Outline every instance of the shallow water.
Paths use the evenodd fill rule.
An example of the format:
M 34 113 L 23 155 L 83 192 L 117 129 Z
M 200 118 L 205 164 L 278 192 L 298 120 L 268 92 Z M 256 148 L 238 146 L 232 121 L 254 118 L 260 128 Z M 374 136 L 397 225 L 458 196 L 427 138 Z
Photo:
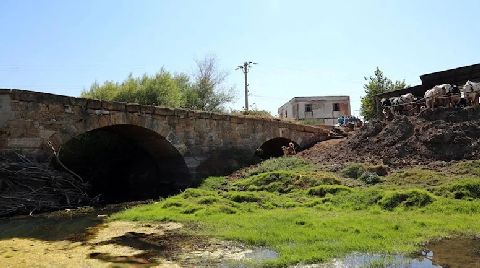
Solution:
M 179 257 L 172 253 L 200 247 L 204 247 L 204 252 L 200 251 L 196 261 L 192 260 L 195 264 L 205 264 L 205 267 L 249 267 L 248 261 L 259 261 L 272 260 L 278 258 L 278 253 L 270 249 L 261 247 L 247 249 L 242 246 L 233 246 L 229 244 L 220 244 L 216 247 L 212 248 L 208 241 L 191 236 L 180 235 L 176 233 L 167 233 L 160 235 L 151 235 L 140 232 L 129 232 L 111 239 L 106 244 L 112 244 L 122 247 L 129 247 L 143 252 L 127 256 L 115 256 L 93 251 L 81 252 L 80 258 L 100 260 L 100 264 L 114 263 L 119 264 L 123 263 L 141 265 L 157 264 L 159 258 L 168 259 Z M 87 208 L 71 211 L 62 211 L 33 216 L 23 216 L 0 219 L 0 242 L 22 239 L 44 243 L 48 246 L 55 242 L 62 241 L 62 247 L 51 249 L 63 251 L 68 254 L 68 245 L 79 244 L 88 245 L 101 229 L 107 215 L 135 204 L 129 203 L 127 204 L 120 204 L 98 209 Z M 304 265 L 300 264 L 292 267 L 312 268 L 317 267 L 375 267 L 450 268 L 480 268 L 480 238 L 451 238 L 432 242 L 426 245 L 422 251 L 412 256 L 356 253 L 322 264 Z M 14 256 L 18 253 L 20 258 L 29 258 L 28 252 L 23 252 L 23 247 L 16 248 L 11 250 L 0 250 L 0 259 Z M 201 260 L 207 251 L 219 251 L 220 260 L 206 263 Z M 233 261 L 223 258 L 229 254 L 243 257 Z M 44 245 L 35 243 L 36 247 Z
M 270 249 L 266 248 L 255 248 L 250 252 L 245 254 L 245 257 L 248 259 L 259 261 L 270 260 L 278 258 L 278 253 Z
M 212 241 L 206 238 L 189 235 L 151 223 L 140 224 L 136 226 L 132 226 L 118 222 L 106 223 L 107 216 L 115 212 L 139 203 L 124 203 L 100 208 L 92 208 L 88 207 L 72 210 L 66 210 L 30 216 L 19 216 L 0 219 L 0 262 L 12 267 L 29 267 L 33 264 L 22 259 L 37 259 L 34 265 L 41 267 L 51 267 L 51 260 L 61 258 L 56 267 L 75 266 L 80 260 L 85 267 L 111 267 L 107 265 L 119 265 L 148 267 L 168 263 L 180 263 L 190 267 L 249 267 L 243 262 L 250 260 L 260 261 L 278 258 L 278 253 L 263 247 L 248 248 L 241 244 L 232 242 Z M 49 254 L 49 259 L 42 259 L 43 254 Z M 158 223 L 163 226 L 169 223 Z
M 425 250 L 422 253 L 424 258 L 432 260 L 432 263 L 441 267 L 473 267 L 480 268 L 480 238 L 453 238 L 451 239 L 445 239 L 433 242 L 427 245 Z
M 337 259 L 331 261 L 323 264 L 303 265 L 292 266 L 298 268 L 347 268 L 380 267 L 405 268 L 403 267 L 414 268 L 480 268 L 480 239 L 474 238 L 451 238 L 449 239 L 444 239 L 427 244 L 424 250 L 417 254 L 412 256 L 399 255 L 379 254 L 354 253 L 346 256 L 345 258 Z

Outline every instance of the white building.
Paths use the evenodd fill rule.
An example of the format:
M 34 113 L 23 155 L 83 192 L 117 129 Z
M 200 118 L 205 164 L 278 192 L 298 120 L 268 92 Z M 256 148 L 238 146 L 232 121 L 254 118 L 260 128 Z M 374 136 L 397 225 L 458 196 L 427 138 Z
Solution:
M 350 96 L 314 96 L 312 97 L 294 97 L 288 102 L 281 106 L 278 110 L 279 117 L 283 118 L 299 120 L 309 120 L 314 121 L 317 123 L 332 126 L 336 124 L 338 117 L 351 115 Z

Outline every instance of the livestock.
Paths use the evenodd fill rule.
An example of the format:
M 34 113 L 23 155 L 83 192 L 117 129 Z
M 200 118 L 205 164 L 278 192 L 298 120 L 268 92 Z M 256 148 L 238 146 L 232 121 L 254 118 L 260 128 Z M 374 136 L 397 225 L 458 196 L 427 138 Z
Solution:
M 391 105 L 392 105 L 390 98 L 382 98 L 380 102 L 382 107 L 382 112 L 385 118 L 388 120 L 392 117 L 392 109 Z
M 461 98 L 461 94 L 460 89 L 456 86 L 458 85 L 453 85 L 449 92 L 447 92 L 447 96 L 449 97 L 449 107 L 458 107 L 460 106 Z
M 450 84 L 440 84 L 442 85 L 437 85 L 433 87 L 433 88 L 426 91 L 424 97 L 425 97 L 426 107 L 429 108 L 434 108 L 437 106 L 443 106 L 448 105 L 449 99 L 448 97 L 444 97 L 447 93 L 451 91 L 452 87 Z
M 289 142 L 288 146 L 282 146 L 282 149 L 284 156 L 293 155 L 295 155 L 296 154 L 295 145 L 293 142 Z
M 391 99 L 390 97 L 391 106 L 391 110 L 393 114 L 401 114 L 403 109 L 403 105 L 402 107 L 400 97 L 392 97 Z
M 404 113 L 409 114 L 411 113 L 413 104 L 414 104 L 415 100 L 415 98 L 413 94 L 412 93 L 408 93 L 400 96 L 398 101 L 401 106 L 403 107 L 402 109 Z
M 382 107 L 387 107 L 391 106 L 391 103 L 390 99 L 384 98 L 382 98 L 380 102 Z
M 468 105 L 475 106 L 475 107 L 479 105 L 480 85 L 480 83 L 476 83 L 469 80 L 470 81 L 467 81 L 463 88 L 464 97 L 466 98 L 467 102 Z
M 413 103 L 414 103 L 415 99 L 414 95 L 412 93 L 408 93 L 397 97 L 393 97 L 388 100 L 391 104 L 391 109 L 393 113 L 401 114 L 405 113 L 409 113 L 411 111 Z

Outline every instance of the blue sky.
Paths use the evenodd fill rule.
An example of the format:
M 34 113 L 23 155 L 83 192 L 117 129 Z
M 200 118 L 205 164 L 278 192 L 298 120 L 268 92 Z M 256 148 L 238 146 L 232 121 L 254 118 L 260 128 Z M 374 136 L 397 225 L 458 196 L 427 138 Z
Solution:
M 229 106 L 239 110 L 243 105 L 243 74 L 234 68 L 246 60 L 260 62 L 251 71 L 249 78 L 251 95 L 250 102 L 275 114 L 278 107 L 295 96 L 332 95 L 351 95 L 353 113 L 358 113 L 360 98 L 363 94 L 363 77 L 372 74 L 377 65 L 392 79 L 404 79 L 412 85 L 420 82 L 418 76 L 422 74 L 480 62 L 480 22 L 478 18 L 480 1 L 430 1 L 416 0 L 312 1 L 254 0 L 153 1 L 132 0 L 128 1 L 112 0 L 53 1 L 1 0 L 0 8 L 0 88 L 20 88 L 76 96 L 93 82 L 109 80 L 121 81 L 131 72 L 136 75 L 146 73 L 153 74 L 163 66 L 169 71 L 192 73 L 194 69 L 194 59 L 200 59 L 207 55 L 216 55 L 223 69 L 229 72 L 228 82 L 236 87 L 237 101 Z

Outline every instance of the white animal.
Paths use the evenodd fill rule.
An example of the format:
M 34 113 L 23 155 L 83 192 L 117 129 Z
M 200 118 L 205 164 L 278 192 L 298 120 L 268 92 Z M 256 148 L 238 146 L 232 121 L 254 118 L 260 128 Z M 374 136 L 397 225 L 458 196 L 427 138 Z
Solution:
M 461 93 L 459 89 L 456 85 L 453 85 L 451 89 L 447 94 L 449 98 L 448 100 L 449 100 L 448 106 L 451 107 L 459 107 L 461 100 Z
M 425 97 L 426 105 L 427 108 L 435 108 L 436 106 L 437 105 L 442 106 L 449 103 L 443 99 L 447 100 L 449 99 L 445 97 L 447 93 L 451 91 L 453 87 L 449 84 L 440 84 L 442 85 L 437 85 L 435 86 L 431 89 L 426 91 L 424 97 Z
M 391 112 L 395 114 L 395 113 L 400 114 L 404 113 L 405 111 L 407 112 L 411 110 L 411 105 L 415 100 L 414 96 L 411 92 L 406 94 L 402 95 L 399 97 L 393 97 L 389 99 L 389 103 L 391 104 Z
M 413 94 L 411 93 L 406 93 L 408 94 L 401 95 L 399 98 L 398 102 L 402 105 L 402 109 L 404 113 L 409 114 L 412 110 L 412 106 L 415 100 L 415 98 Z
M 410 103 L 414 101 L 414 99 L 415 99 L 413 94 L 412 93 L 408 93 L 400 96 L 400 100 L 404 103 Z
M 472 81 L 467 81 L 463 88 L 464 96 L 467 101 L 467 105 L 475 106 L 475 107 L 479 105 L 480 85 L 480 83 L 470 82 Z

